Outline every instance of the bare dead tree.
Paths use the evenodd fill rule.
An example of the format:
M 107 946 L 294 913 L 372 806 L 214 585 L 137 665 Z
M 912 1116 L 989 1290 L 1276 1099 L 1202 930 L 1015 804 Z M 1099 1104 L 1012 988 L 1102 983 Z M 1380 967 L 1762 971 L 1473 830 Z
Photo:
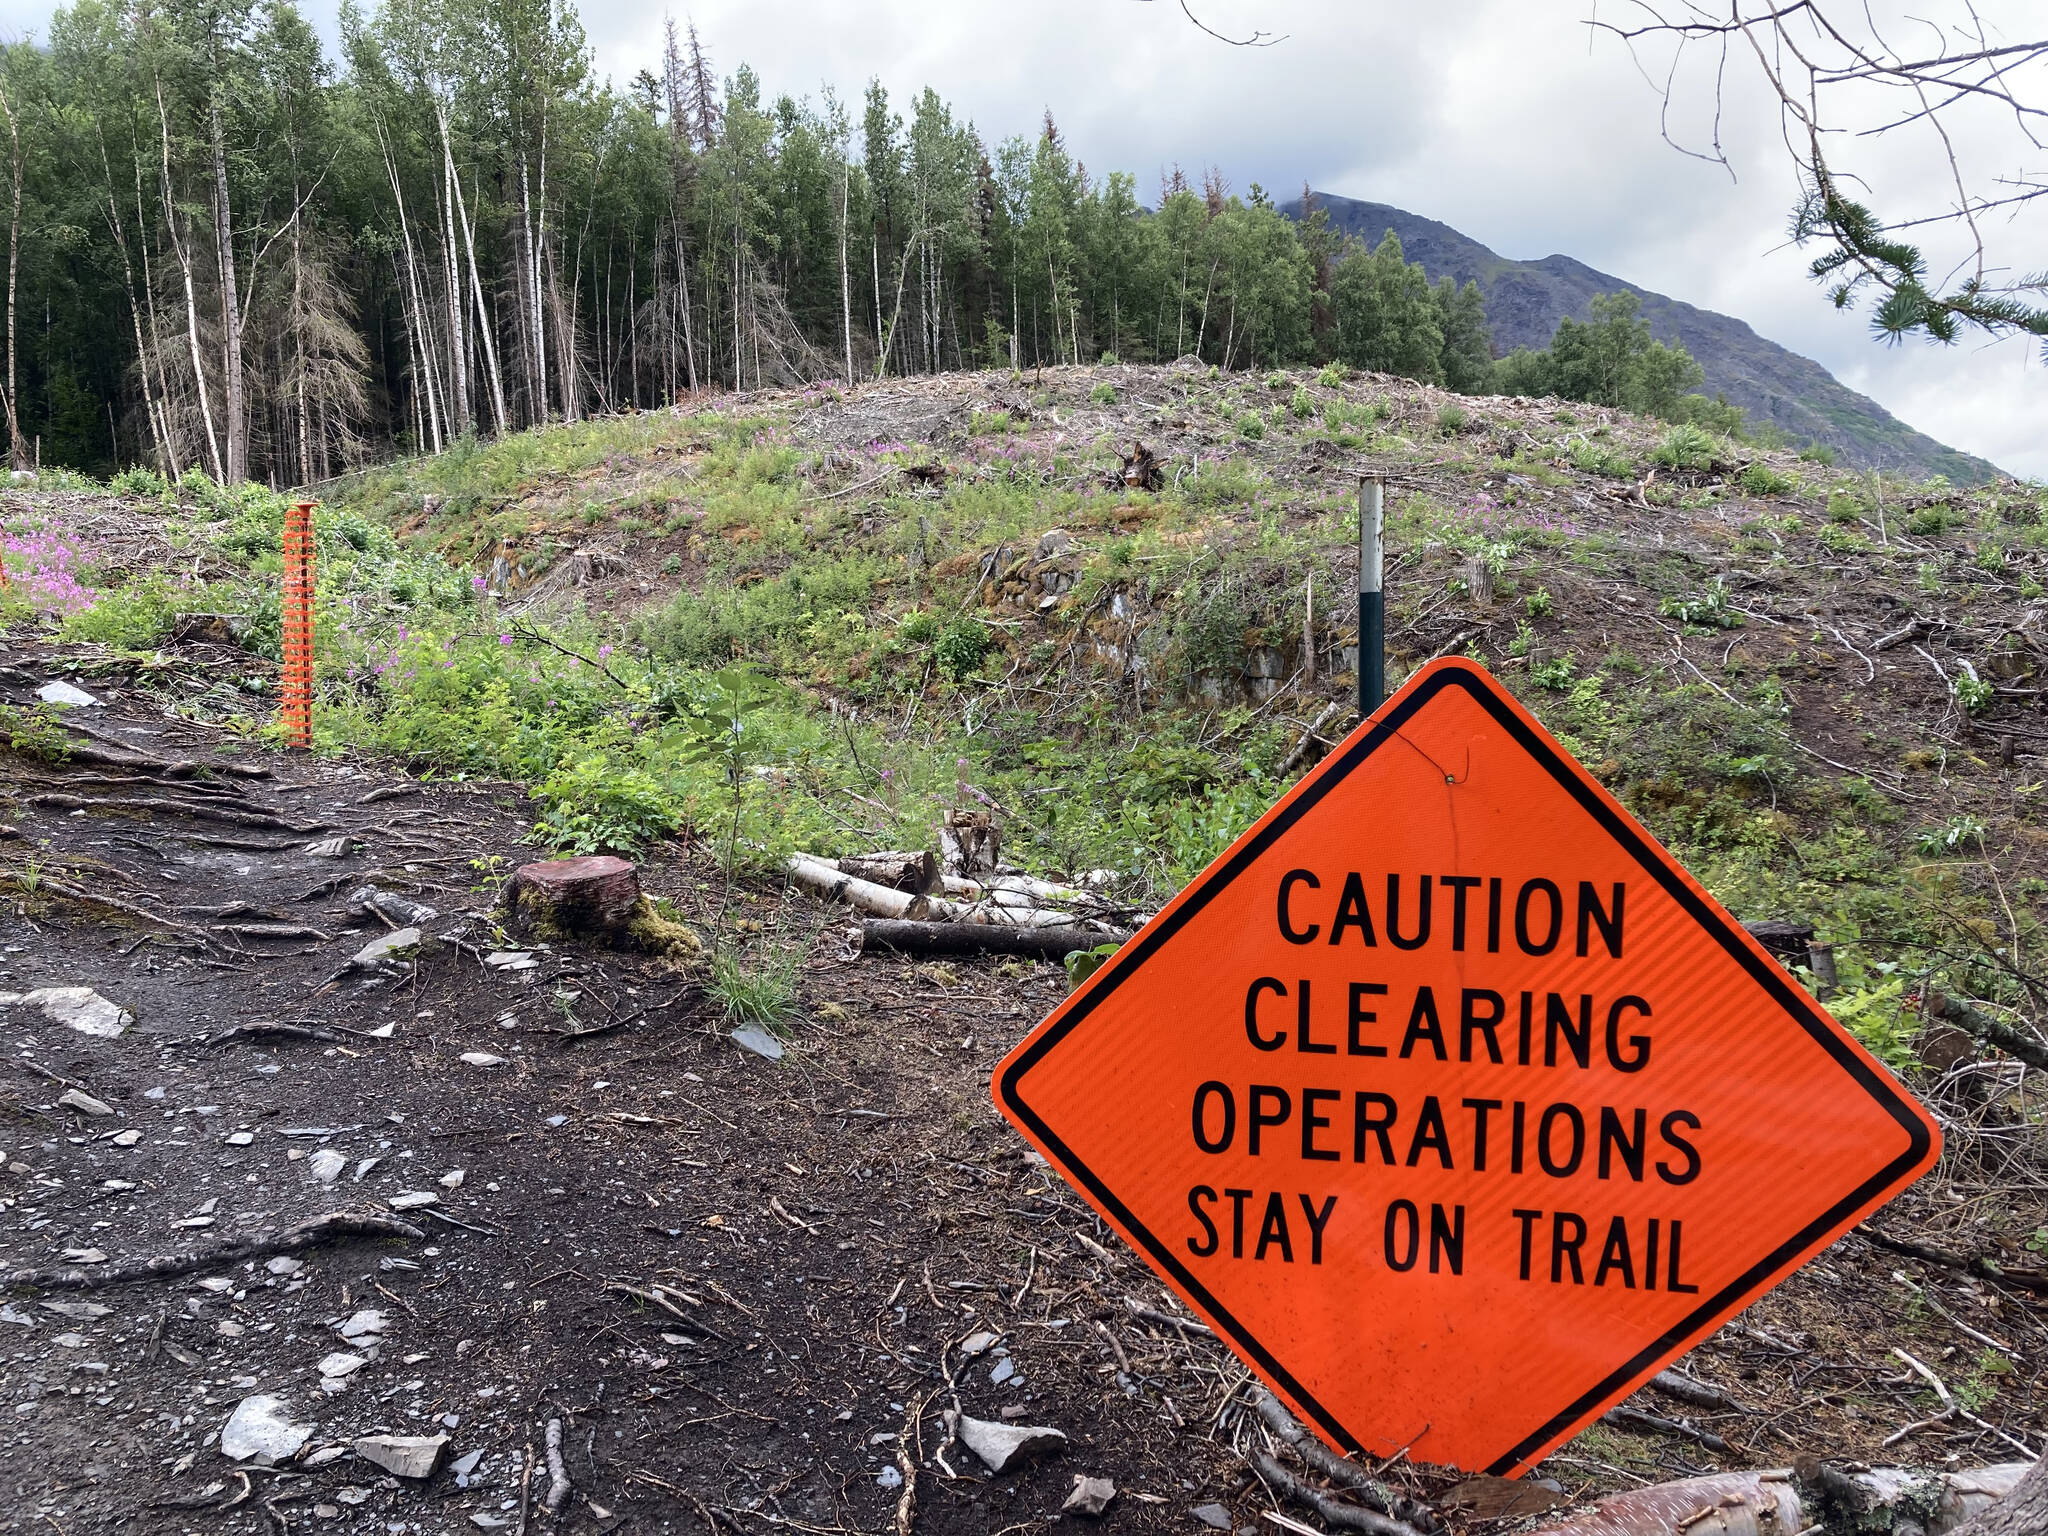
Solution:
M 1187 0 L 1175 0 L 1187 21 L 1212 38 L 1232 46 L 1243 47 L 1267 47 L 1286 40 L 1286 35 L 1257 30 L 1244 37 L 1232 37 L 1208 25 L 1197 16 Z M 1154 4 L 1156 0 L 1139 0 L 1139 3 Z
M 1985 19 L 1976 0 L 1945 0 L 1911 16 L 1852 0 L 1631 0 L 1619 19 L 1593 12 L 1586 25 L 1621 42 L 1664 102 L 1663 136 L 1675 148 L 1735 172 L 1722 141 L 1723 108 L 1733 72 L 1758 71 L 1778 105 L 1784 144 L 1804 188 L 1791 225 L 1795 241 L 1825 245 L 1809 269 L 1840 309 L 1868 298 L 1874 333 L 1894 343 L 1913 333 L 1950 343 L 1965 329 L 2048 338 L 2048 270 L 2005 259 L 1993 216 L 2012 229 L 2014 216 L 2048 193 L 2048 37 L 2007 38 Z M 1942 191 L 1924 206 L 1875 211 L 1869 203 L 1872 167 L 1857 151 L 1880 146 L 1890 155 L 1909 137 L 1935 152 L 1946 171 Z M 1673 131 L 1682 68 L 1701 53 L 1708 54 L 1709 122 L 1702 145 Z M 1937 276 L 1915 230 L 1935 229 L 1954 241 L 1946 271 Z

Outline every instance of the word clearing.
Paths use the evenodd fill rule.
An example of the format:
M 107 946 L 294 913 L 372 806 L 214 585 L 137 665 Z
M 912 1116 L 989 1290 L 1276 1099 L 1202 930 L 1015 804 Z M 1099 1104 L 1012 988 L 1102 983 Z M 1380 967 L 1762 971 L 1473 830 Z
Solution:
M 1000 1109 L 1270 1386 L 1336 1447 L 1512 1476 L 1527 1468 L 1918 1177 L 1939 1157 L 1932 1118 L 1476 663 L 1453 657 L 1422 670 L 1005 1058 L 993 1085 Z

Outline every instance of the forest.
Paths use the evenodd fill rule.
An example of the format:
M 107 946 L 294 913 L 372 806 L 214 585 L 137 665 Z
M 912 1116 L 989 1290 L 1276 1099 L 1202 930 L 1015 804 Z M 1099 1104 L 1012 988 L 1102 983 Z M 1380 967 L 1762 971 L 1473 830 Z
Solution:
M 80 0 L 55 15 L 46 40 L 16 43 L 0 56 L 0 106 L 9 148 L 5 422 L 12 464 L 311 485 L 362 464 L 545 423 L 670 403 L 698 392 L 997 367 L 1196 358 L 1227 370 L 1333 360 L 1473 391 L 1489 385 L 1494 362 L 1479 291 L 1430 281 L 1391 238 L 1373 247 L 1338 236 L 1317 210 L 1297 224 L 1255 183 L 1239 197 L 1218 174 L 1166 169 L 1148 206 L 1130 173 L 1092 173 L 1071 151 L 1049 110 L 1036 133 L 992 141 L 928 87 L 901 107 L 874 81 L 860 102 L 774 94 L 743 64 L 722 79 L 696 29 L 667 22 L 662 56 L 621 89 L 597 75 L 575 10 L 559 0 L 388 0 L 372 13 L 344 6 L 338 59 L 289 0 L 179 0 L 130 7 Z

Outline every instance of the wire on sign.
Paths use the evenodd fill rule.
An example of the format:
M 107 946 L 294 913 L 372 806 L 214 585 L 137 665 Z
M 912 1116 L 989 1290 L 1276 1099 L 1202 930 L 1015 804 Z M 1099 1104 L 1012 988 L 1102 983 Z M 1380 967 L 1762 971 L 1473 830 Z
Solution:
M 314 551 L 312 515 L 315 503 L 302 501 L 293 504 L 287 512 L 283 532 L 283 667 L 281 719 L 287 746 L 309 750 L 311 744 L 311 700 L 313 655 Z

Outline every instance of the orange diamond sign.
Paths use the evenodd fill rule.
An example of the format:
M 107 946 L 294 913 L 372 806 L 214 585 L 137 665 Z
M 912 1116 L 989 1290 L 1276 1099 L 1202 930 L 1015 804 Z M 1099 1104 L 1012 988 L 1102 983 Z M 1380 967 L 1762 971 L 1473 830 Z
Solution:
M 1933 1120 L 1483 668 L 1455 657 L 1424 668 L 1029 1035 L 997 1069 L 999 1107 L 1265 1382 L 1338 1448 L 1512 1475 L 1526 1469 L 1921 1175 L 1940 1153 Z

